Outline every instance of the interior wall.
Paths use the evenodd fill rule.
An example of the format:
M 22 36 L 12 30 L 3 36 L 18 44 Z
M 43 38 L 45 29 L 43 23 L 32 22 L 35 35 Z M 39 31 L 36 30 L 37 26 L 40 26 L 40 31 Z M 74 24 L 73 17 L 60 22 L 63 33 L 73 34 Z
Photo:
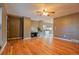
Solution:
M 4 4 L 0 4 L 0 19 L 1 23 L 0 21 L 1 25 L 0 28 L 1 26 L 0 35 L 0 47 L 1 45 L 2 49 L 7 41 L 7 16 L 4 6 Z
M 31 19 L 26 17 L 24 17 L 24 39 L 32 37 L 31 36 Z
M 39 21 L 39 26 L 38 26 L 42 31 L 43 29 L 43 22 L 41 21 Z
M 54 24 L 54 36 L 56 37 L 70 39 L 75 39 L 79 40 L 79 13 L 73 13 L 75 14 L 71 14 L 69 15 L 56 18 L 55 17 Z
M 32 21 L 32 26 L 38 28 L 39 22 L 40 21 Z
M 37 29 L 38 32 L 38 28 L 40 28 L 42 31 L 42 25 L 43 25 L 42 21 L 31 21 L 32 26 L 31 27 L 31 28 L 35 28 L 36 30 L 33 30 L 35 33 Z

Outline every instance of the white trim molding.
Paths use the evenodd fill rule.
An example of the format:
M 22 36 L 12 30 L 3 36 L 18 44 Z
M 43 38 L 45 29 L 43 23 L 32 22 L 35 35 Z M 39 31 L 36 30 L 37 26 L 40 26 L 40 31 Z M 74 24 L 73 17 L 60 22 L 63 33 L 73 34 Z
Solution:
M 15 39 L 21 39 L 21 37 L 17 37 L 13 38 L 8 38 L 8 40 Z
M 1 55 L 7 43 L 7 40 L 3 46 L 0 51 L 0 55 Z
M 75 39 L 67 39 L 56 37 L 54 37 L 54 38 L 66 41 L 77 43 L 79 43 L 79 40 Z
M 28 38 L 24 38 L 23 40 L 31 39 L 31 37 L 26 37 Z

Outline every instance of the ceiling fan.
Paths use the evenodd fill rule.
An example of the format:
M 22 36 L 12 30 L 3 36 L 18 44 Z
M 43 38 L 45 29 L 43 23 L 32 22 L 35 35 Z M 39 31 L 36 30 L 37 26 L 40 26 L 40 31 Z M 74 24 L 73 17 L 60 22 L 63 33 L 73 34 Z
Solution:
M 51 12 L 46 9 L 48 8 L 46 8 L 41 11 L 36 11 L 36 13 L 42 16 L 42 15 L 47 16 L 51 16 L 56 12 L 53 11 Z

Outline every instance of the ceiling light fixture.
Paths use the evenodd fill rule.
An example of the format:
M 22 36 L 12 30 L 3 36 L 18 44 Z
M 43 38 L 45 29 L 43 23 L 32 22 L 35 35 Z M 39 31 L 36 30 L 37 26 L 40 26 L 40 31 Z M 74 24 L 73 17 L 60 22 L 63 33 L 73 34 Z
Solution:
M 43 15 L 46 16 L 48 15 L 48 12 L 43 12 Z
M 43 11 L 43 15 L 46 16 L 48 15 L 48 12 L 46 7 Z
M 45 9 L 38 11 L 36 11 L 36 13 L 42 16 L 42 15 L 45 16 L 51 16 L 56 12 L 52 11 L 48 11 L 46 7 Z

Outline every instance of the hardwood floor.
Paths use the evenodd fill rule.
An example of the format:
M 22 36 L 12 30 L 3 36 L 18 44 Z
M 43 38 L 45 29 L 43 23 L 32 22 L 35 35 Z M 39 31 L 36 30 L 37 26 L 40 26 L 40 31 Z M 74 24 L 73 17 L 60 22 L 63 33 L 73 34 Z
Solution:
M 52 47 L 53 47 L 52 50 L 54 52 L 57 54 L 64 55 L 74 55 L 79 54 L 79 44 L 78 43 L 70 42 L 58 39 L 54 39 L 54 41 Z
M 34 39 L 24 40 L 14 40 L 8 41 L 8 42 L 2 54 L 3 55 L 74 55 L 79 54 L 79 44 L 78 43 L 74 43 L 66 41 L 61 40 L 59 39 L 55 39 L 54 37 L 52 44 L 49 44 L 49 45 L 40 39 L 38 38 L 32 38 Z

